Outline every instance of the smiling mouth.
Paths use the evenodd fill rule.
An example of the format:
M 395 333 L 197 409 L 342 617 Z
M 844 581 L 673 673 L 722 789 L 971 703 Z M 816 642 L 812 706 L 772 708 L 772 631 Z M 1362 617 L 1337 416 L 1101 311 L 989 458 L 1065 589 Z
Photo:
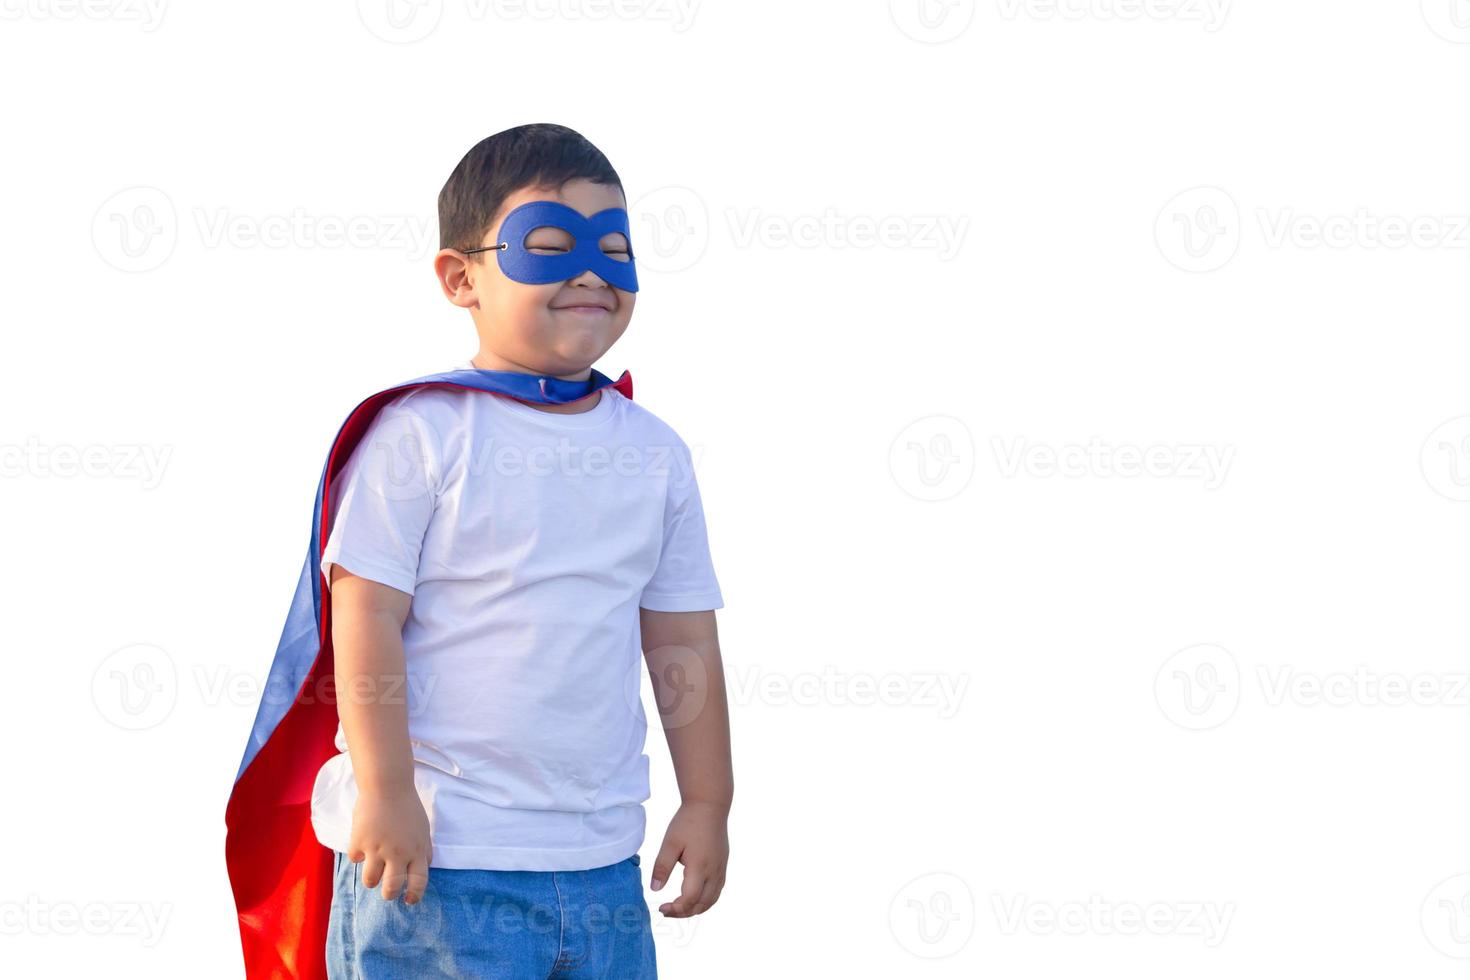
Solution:
M 587 305 L 583 306 L 572 306 L 557 308 L 562 312 L 569 312 L 583 314 L 609 313 L 611 312 L 603 307 L 592 305 Z

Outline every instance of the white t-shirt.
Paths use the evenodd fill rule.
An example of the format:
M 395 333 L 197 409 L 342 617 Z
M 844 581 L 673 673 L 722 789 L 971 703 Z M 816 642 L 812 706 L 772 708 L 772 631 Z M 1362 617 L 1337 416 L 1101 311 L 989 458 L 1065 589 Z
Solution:
M 433 867 L 547 871 L 587 869 L 615 863 L 637 853 L 645 834 L 644 802 L 649 796 L 646 720 L 639 694 L 643 664 L 638 610 L 693 611 L 722 608 L 689 448 L 668 425 L 609 386 L 591 410 L 576 414 L 547 413 L 496 393 L 419 387 L 383 407 L 332 486 L 333 525 L 320 564 L 329 581 L 331 564 L 413 595 L 403 634 L 415 785 L 430 820 Z M 334 755 L 317 773 L 311 801 L 313 829 L 322 845 L 346 851 L 357 790 L 341 724 Z

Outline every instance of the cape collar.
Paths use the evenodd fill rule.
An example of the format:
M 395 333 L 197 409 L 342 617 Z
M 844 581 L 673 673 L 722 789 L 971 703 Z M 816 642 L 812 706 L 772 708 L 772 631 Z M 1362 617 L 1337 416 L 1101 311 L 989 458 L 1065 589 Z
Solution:
M 521 400 L 544 404 L 564 404 L 584 398 L 605 387 L 615 387 L 627 398 L 632 398 L 632 386 L 630 374 L 626 369 L 616 382 L 595 368 L 590 369 L 589 378 L 579 381 L 570 381 L 550 376 L 508 371 L 485 370 L 466 364 L 450 371 L 415 379 L 405 384 L 416 384 L 430 381 L 455 383 L 481 390 L 505 394 Z

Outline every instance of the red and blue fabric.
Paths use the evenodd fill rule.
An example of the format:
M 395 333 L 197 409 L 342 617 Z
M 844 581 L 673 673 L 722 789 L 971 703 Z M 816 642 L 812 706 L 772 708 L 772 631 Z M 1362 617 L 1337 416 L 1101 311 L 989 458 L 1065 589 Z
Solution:
M 544 404 L 566 404 L 610 386 L 632 400 L 632 380 L 626 370 L 616 382 L 594 369 L 584 382 L 512 372 L 463 369 L 418 378 L 376 393 L 363 401 L 349 415 L 332 442 L 316 493 L 309 547 L 226 810 L 226 863 L 237 908 L 247 980 L 324 980 L 327 927 L 333 884 L 333 852 L 317 841 L 310 820 L 311 789 L 320 766 L 337 751 L 334 744 L 338 720 L 332 689 L 333 670 L 330 595 L 320 569 L 322 550 L 330 534 L 331 484 L 382 407 L 411 389 L 434 386 L 468 389 Z

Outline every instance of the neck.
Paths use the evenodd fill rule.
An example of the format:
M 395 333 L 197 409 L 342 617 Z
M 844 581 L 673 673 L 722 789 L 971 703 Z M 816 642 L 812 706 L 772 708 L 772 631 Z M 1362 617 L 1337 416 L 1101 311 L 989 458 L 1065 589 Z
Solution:
M 587 381 L 591 376 L 590 366 L 580 372 L 568 375 L 554 375 L 536 371 L 482 349 L 471 360 L 472 365 L 482 370 L 502 371 L 556 378 L 569 381 Z M 589 395 L 565 404 L 548 404 L 516 399 L 521 403 L 542 411 L 557 414 L 578 414 L 594 409 L 600 402 L 603 393 L 599 390 Z

